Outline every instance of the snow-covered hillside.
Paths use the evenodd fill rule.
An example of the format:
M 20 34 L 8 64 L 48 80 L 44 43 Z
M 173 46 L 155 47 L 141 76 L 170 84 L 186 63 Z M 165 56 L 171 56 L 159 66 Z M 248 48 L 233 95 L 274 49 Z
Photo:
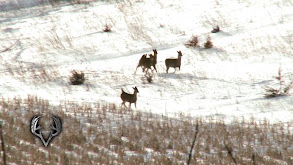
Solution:
M 176 113 L 183 113 L 195 116 L 212 116 L 228 118 L 235 116 L 249 118 L 253 116 L 259 119 L 266 118 L 272 121 L 293 121 L 293 99 L 292 95 L 268 99 L 264 97 L 266 86 L 278 87 L 278 81 L 274 79 L 281 67 L 286 84 L 293 76 L 293 2 L 289 0 L 270 1 L 214 0 L 201 1 L 197 0 L 132 0 L 116 1 L 101 1 L 71 5 L 47 5 L 0 12 L 0 50 L 10 47 L 10 49 L 0 54 L 0 73 L 1 77 L 0 88 L 2 98 L 25 97 L 29 95 L 36 95 L 57 105 L 62 101 L 87 102 L 91 103 L 102 102 L 121 104 L 120 94 L 122 88 L 132 94 L 132 87 L 137 86 L 139 91 L 137 104 L 137 108 L 131 107 L 134 111 L 139 110 L 172 116 Z M 138 61 L 143 54 L 152 53 L 152 49 L 158 49 L 158 72 L 154 76 L 153 83 L 147 83 L 143 80 L 144 76 L 140 69 L 134 74 Z M 166 73 L 165 58 L 176 57 L 178 49 L 183 52 L 181 70 L 174 73 L 171 68 L 169 74 Z M 87 80 L 83 86 L 70 86 L 69 79 L 72 70 L 84 71 Z M 200 47 L 196 48 L 188 48 L 184 45 L 193 35 L 199 37 Z M 203 44 L 209 35 L 215 47 L 209 49 L 204 49 Z M 216 24 L 222 29 L 219 33 L 209 33 Z M 106 24 L 111 26 L 111 32 L 102 32 Z

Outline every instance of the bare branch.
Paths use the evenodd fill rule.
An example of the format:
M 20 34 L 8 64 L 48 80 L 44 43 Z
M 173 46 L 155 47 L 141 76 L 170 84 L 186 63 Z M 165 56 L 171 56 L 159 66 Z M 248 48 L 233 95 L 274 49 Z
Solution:
M 192 144 L 190 150 L 187 162 L 187 165 L 189 165 L 191 159 L 192 153 L 192 151 L 194 147 L 198 132 L 198 122 L 196 125 L 195 136 L 194 136 Z
M 6 52 L 7 51 L 17 44 L 19 42 L 20 38 L 18 39 L 12 44 L 8 47 L 0 51 L 0 53 Z
M 256 165 L 255 156 L 254 152 L 252 155 L 252 157 L 253 165 Z
M 230 148 L 225 144 L 227 143 L 224 143 L 226 150 L 227 148 L 228 154 L 232 159 L 235 165 L 237 165 L 236 159 L 233 157 L 232 150 L 233 152 L 232 148 Z
M 1 145 L 3 157 L 2 156 L 4 164 L 5 165 L 7 165 L 6 158 L 5 146 L 3 132 L 2 122 L 1 119 L 2 121 L 1 115 L 0 113 L 0 120 L 1 118 L 0 123 L 0 130 L 1 136 L 0 134 L 1 141 Z

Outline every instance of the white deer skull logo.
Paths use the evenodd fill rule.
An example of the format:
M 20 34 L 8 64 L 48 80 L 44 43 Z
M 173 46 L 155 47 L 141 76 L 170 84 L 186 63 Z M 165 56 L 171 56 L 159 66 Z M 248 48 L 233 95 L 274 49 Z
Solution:
M 54 116 L 52 117 L 53 121 L 52 125 L 50 125 L 50 130 L 51 128 L 50 134 L 47 140 L 45 140 L 41 131 L 41 127 L 38 122 L 39 122 L 40 118 L 40 116 L 34 116 L 31 121 L 30 128 L 31 126 L 31 133 L 40 138 L 46 148 L 50 142 L 53 138 L 54 137 L 60 134 L 62 129 L 62 124 L 61 120 L 58 116 Z

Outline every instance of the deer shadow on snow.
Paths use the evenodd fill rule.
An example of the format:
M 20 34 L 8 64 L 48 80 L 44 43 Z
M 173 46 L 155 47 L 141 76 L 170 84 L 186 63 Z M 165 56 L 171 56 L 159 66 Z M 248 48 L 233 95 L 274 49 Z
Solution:
M 184 80 L 190 80 L 205 81 L 207 80 L 212 81 L 216 81 L 228 83 L 232 83 L 232 82 L 222 79 L 212 78 L 199 76 L 193 73 L 194 74 L 190 73 L 178 73 L 172 72 L 174 73 L 158 73 L 157 76 L 163 78 L 173 79 Z
M 180 73 L 178 74 L 174 72 L 172 73 L 158 73 L 157 76 L 160 77 L 164 78 L 179 79 L 197 79 L 198 77 L 193 74 L 187 73 Z

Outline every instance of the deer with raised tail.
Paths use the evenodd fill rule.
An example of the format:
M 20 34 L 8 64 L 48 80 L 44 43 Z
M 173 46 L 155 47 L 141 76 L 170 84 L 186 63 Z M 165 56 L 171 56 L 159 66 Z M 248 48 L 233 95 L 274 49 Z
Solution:
M 142 67 L 143 72 L 145 72 L 145 69 L 147 69 L 147 71 L 152 68 L 150 67 L 153 65 L 154 57 L 152 54 L 149 54 L 149 58 L 148 59 L 147 54 L 144 54 L 139 61 L 139 65 L 138 63 L 135 73 L 136 73 L 136 72 L 138 68 L 138 67 Z
M 157 54 L 158 54 L 156 49 L 153 49 L 154 55 L 150 54 L 149 53 L 149 57 L 147 57 L 147 54 L 144 54 L 139 61 L 138 65 L 137 65 L 135 73 L 136 73 L 138 67 L 142 67 L 142 71 L 145 72 L 145 69 L 147 73 L 150 68 L 153 72 L 153 69 L 151 69 L 152 66 L 157 73 L 156 65 L 157 63 Z
M 172 59 L 170 58 L 165 60 L 166 70 L 167 74 L 170 67 L 173 67 L 176 72 L 176 68 L 178 67 L 180 71 L 181 63 L 182 52 L 181 51 L 177 51 L 178 53 L 178 58 L 176 59 Z
M 133 87 L 134 91 L 134 93 L 132 94 L 126 93 L 121 87 L 122 92 L 120 98 L 121 96 L 122 102 L 123 100 L 122 105 L 124 105 L 126 108 L 125 102 L 129 102 L 129 108 L 131 108 L 131 104 L 133 103 L 135 104 L 135 108 L 136 108 L 137 94 L 138 93 L 140 92 L 138 91 L 137 87 Z

